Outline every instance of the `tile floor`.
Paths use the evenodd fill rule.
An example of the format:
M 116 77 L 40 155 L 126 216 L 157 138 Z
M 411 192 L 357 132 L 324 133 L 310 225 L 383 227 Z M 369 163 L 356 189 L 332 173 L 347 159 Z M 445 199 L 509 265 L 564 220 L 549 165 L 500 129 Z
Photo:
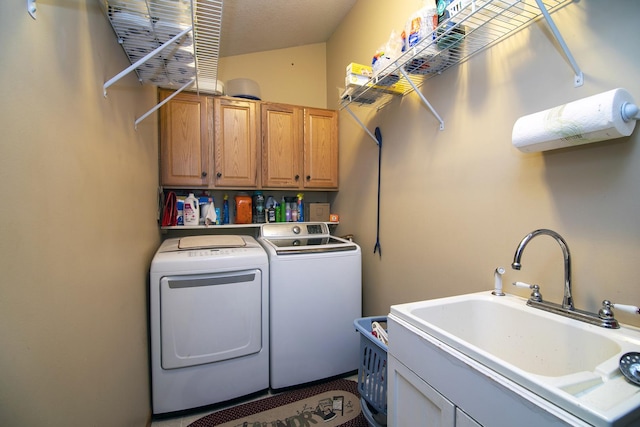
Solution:
M 185 427 L 197 420 L 209 414 L 233 406 L 275 395 L 269 390 L 263 393 L 252 396 L 249 399 L 237 402 L 227 406 L 223 405 L 214 407 L 198 412 L 189 413 L 184 415 L 179 415 L 175 417 L 152 420 L 151 427 Z M 356 381 L 358 380 L 357 374 L 356 374 L 345 377 L 345 379 Z

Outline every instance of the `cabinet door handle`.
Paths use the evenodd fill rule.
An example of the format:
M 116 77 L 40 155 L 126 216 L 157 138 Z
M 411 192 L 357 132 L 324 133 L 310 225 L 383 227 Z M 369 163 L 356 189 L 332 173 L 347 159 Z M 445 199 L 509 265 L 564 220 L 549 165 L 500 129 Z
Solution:
M 221 178 L 222 176 L 222 174 L 223 173 L 219 172 L 216 174 L 217 178 Z
M 201 177 L 204 178 L 207 176 L 207 172 L 205 171 L 204 170 L 201 174 Z
M 295 181 L 298 181 L 300 177 L 299 175 L 295 175 Z
M 308 181 L 311 179 L 310 175 L 307 175 L 306 178 L 307 182 Z

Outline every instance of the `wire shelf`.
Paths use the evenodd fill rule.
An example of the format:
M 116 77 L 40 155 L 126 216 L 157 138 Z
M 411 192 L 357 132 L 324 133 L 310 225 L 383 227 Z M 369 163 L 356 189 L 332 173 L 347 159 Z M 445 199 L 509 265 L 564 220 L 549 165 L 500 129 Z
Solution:
M 133 66 L 120 74 L 127 74 L 134 69 L 141 82 L 169 89 L 183 89 L 192 85 L 198 91 L 202 90 L 214 93 L 218 91 L 217 76 L 223 4 L 222 0 L 101 0 L 102 5 L 120 43 Z M 118 75 L 114 79 L 122 77 Z
M 428 80 L 442 73 L 453 66 L 464 62 L 475 54 L 501 41 L 546 14 L 573 0 L 458 0 L 449 6 L 450 18 L 443 22 L 433 31 L 432 35 L 406 51 L 394 62 L 372 77 L 367 84 L 357 87 L 352 86 L 346 89 L 340 99 L 341 109 L 347 108 L 351 104 L 381 109 L 395 97 L 403 96 L 418 89 Z

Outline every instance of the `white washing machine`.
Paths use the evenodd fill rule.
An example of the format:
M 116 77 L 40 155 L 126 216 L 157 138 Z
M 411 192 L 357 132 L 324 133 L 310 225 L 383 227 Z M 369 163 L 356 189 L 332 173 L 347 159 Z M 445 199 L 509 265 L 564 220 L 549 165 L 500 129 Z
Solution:
M 261 225 L 259 241 L 264 247 L 269 257 L 270 267 L 270 388 L 277 389 L 288 387 L 340 375 L 357 370 L 359 365 L 359 334 L 353 326 L 354 320 L 362 316 L 362 284 L 361 249 L 356 243 L 330 235 L 327 223 L 270 223 Z
M 152 399 L 153 414 L 173 412 L 222 402 L 269 388 L 269 319 L 268 315 L 269 285 L 269 265 L 266 253 L 252 236 L 188 236 L 164 241 L 155 255 L 150 268 L 150 320 Z

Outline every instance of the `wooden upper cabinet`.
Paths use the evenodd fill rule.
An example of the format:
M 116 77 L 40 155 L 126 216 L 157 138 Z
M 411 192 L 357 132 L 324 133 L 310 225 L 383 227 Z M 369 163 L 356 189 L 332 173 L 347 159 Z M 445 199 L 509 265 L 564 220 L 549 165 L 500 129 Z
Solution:
M 336 111 L 273 103 L 263 103 L 238 98 L 199 96 L 193 93 L 181 92 L 160 108 L 160 165 L 161 185 L 170 187 L 199 188 L 322 190 L 338 190 L 338 120 Z M 160 97 L 163 101 L 174 92 L 160 89 Z
M 323 189 L 338 189 L 338 116 L 336 111 L 322 109 L 304 108 L 304 188 Z
M 210 148 L 212 139 L 212 99 L 207 97 L 199 97 L 195 94 L 181 93 L 160 108 L 161 139 L 160 156 L 161 184 L 167 186 L 191 186 L 198 187 L 207 185 L 212 168 Z M 174 92 L 161 90 L 159 97 L 163 100 Z
M 262 186 L 272 188 L 286 188 L 297 189 L 301 187 L 302 183 L 303 121 L 303 107 L 270 103 L 263 103 L 261 107 L 262 141 Z
M 217 97 L 214 100 L 214 176 L 212 181 L 215 187 L 228 187 L 257 188 L 259 184 L 258 177 L 259 160 L 258 155 L 259 122 L 257 115 L 257 103 L 252 101 Z

